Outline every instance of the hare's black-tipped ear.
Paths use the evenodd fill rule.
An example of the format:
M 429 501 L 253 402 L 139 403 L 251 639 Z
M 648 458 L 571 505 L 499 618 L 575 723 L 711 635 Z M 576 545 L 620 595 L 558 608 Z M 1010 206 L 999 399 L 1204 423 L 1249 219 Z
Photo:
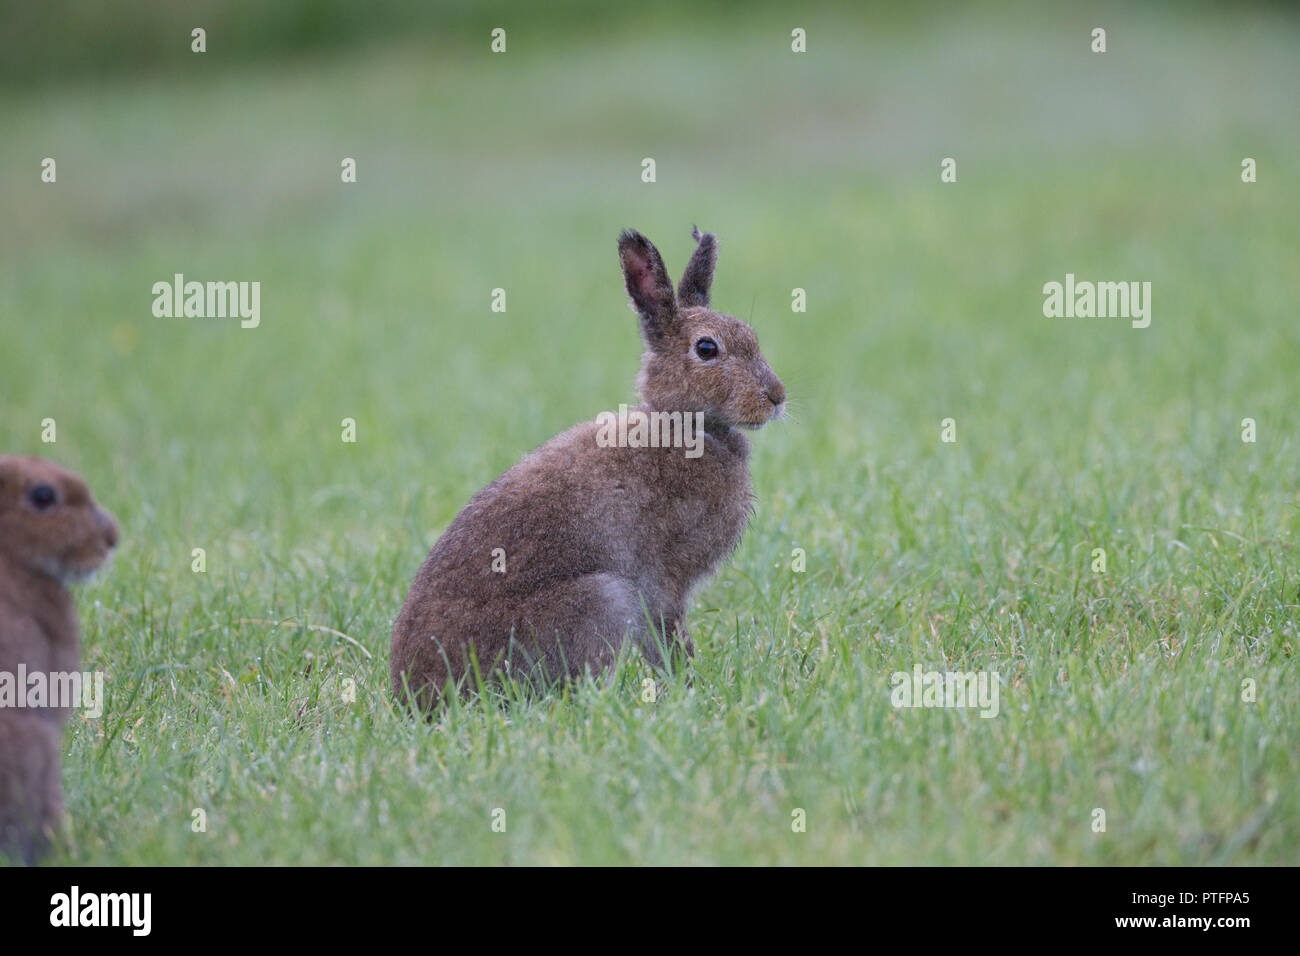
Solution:
M 693 236 L 698 244 L 685 270 L 678 288 L 677 299 L 680 306 L 708 306 L 710 301 L 710 290 L 717 259 L 717 249 L 716 236 L 711 233 L 701 234 L 697 228 L 693 228 Z
M 659 252 L 644 236 L 634 230 L 624 230 L 619 241 L 619 253 L 627 291 L 640 317 L 643 337 L 648 344 L 653 346 L 662 340 L 675 320 L 676 302 L 672 285 Z

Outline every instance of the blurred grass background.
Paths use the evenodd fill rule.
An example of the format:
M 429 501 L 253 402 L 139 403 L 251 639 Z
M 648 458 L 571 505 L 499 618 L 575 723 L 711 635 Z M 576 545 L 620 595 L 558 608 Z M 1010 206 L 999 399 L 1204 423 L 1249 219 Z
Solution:
M 672 4 L 616 15 L 590 5 L 68 4 L 5 4 L 0 65 L 0 449 L 51 456 L 83 472 L 126 529 L 117 564 L 81 594 L 88 663 L 110 673 L 109 715 L 69 730 L 70 859 L 98 862 L 1297 862 L 1300 707 L 1295 698 L 1296 405 L 1300 22 L 1289 9 L 1265 5 L 872 7 Z M 672 680 L 656 709 L 638 706 L 638 663 L 567 698 L 503 709 L 476 703 L 431 731 L 387 710 L 387 633 L 410 580 L 431 543 L 473 492 L 553 433 L 631 397 L 640 343 L 617 268 L 617 231 L 639 227 L 680 273 L 695 222 L 721 236 L 714 305 L 751 321 L 790 394 L 796 420 L 754 436 L 758 512 L 735 559 L 701 594 L 691 623 L 701 645 L 693 691 Z M 926 667 L 997 667 L 1008 681 L 999 720 L 890 709 L 888 673 Z M 261 281 L 262 323 L 153 318 L 151 285 L 179 271 L 191 279 Z M 1041 285 L 1070 271 L 1081 279 L 1151 281 L 1153 322 L 1043 318 Z M 517 822 L 507 842 L 488 831 L 488 808 L 506 805 Z M 327 632 L 235 622 L 286 619 L 345 632 L 365 650 Z M 190 812 L 201 805 L 217 820 L 208 834 L 190 833 Z M 816 821 L 801 840 L 788 831 L 795 805 Z M 1108 549 L 1108 575 L 1088 571 L 1093 547 Z M 1108 29 L 1108 53 L 1088 52 L 1092 27 Z M 344 677 L 360 684 L 358 704 L 337 703 Z M 206 27 L 207 54 L 189 53 L 191 27 Z M 1089 831 L 1095 806 L 1108 808 L 1109 835 Z M 489 30 L 507 29 L 508 53 L 489 53 Z M 958 183 L 939 183 L 940 159 L 957 159 Z M 808 549 L 807 575 L 789 573 L 794 546 Z M 190 572 L 191 548 L 207 548 L 208 574 Z M 357 419 L 358 444 L 339 442 L 342 418 Z M 58 420 L 57 445 L 39 443 L 44 417 Z M 1240 182 L 1242 157 L 1258 160 L 1259 182 Z M 1239 702 L 1243 677 L 1258 680 L 1258 703 Z M 39 182 L 45 156 L 58 160 L 58 184 Z M 342 158 L 357 159 L 358 183 L 340 183 Z M 957 445 L 938 442 L 945 417 L 957 419 Z M 1258 421 L 1258 444 L 1240 442 L 1242 418 Z M 790 53 L 793 27 L 807 29 L 808 53 Z M 790 312 L 792 288 L 807 289 L 808 313 Z M 507 289 L 508 312 L 490 312 L 492 288 Z M 658 182 L 640 182 L 645 156 L 656 158 Z

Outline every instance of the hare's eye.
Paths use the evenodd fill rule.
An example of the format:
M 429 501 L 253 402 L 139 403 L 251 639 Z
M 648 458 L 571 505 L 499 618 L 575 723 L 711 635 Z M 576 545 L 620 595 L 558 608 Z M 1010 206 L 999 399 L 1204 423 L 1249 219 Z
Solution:
M 719 352 L 719 348 L 715 341 L 708 337 L 701 337 L 695 344 L 695 349 L 696 353 L 701 359 L 708 360 L 717 357 Z
M 57 496 L 54 488 L 47 484 L 42 484 L 36 486 L 29 491 L 29 499 L 33 505 L 39 510 L 44 510 L 54 505 L 57 499 Z

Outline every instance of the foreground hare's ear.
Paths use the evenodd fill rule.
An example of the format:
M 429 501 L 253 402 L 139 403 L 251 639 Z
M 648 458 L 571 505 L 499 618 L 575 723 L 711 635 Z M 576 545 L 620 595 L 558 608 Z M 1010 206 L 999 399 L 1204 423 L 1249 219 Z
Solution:
M 679 306 L 697 306 L 708 307 L 710 300 L 710 289 L 717 258 L 716 236 L 711 233 L 701 234 L 697 228 L 693 228 L 693 236 L 698 244 L 686 268 L 678 288 L 677 299 Z
M 643 336 L 647 344 L 654 345 L 662 341 L 676 317 L 676 304 L 673 288 L 659 252 L 644 236 L 634 230 L 624 230 L 619 241 L 619 253 L 627 290 L 640 317 Z

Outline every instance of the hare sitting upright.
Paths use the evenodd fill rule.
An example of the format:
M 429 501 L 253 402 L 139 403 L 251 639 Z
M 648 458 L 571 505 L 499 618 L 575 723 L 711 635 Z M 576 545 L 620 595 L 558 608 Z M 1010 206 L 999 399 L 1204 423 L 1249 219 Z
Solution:
M 86 578 L 104 562 L 118 543 L 118 527 L 112 516 L 97 505 L 83 479 L 43 459 L 0 455 L 0 681 L 7 681 L 7 691 L 0 695 L 0 856 L 31 864 L 46 847 L 62 816 L 59 758 L 62 728 L 71 702 L 51 699 L 57 676 L 80 671 L 80 642 L 75 605 L 64 584 Z M 43 698 L 27 699 L 34 675 L 46 689 Z
M 622 270 L 645 345 L 637 386 L 643 403 L 615 421 L 613 412 L 579 424 L 542 445 L 474 496 L 442 535 L 414 579 L 393 630 L 391 671 L 395 693 L 430 711 L 451 682 L 461 690 L 474 681 L 472 657 L 485 678 L 504 668 L 547 678 L 573 676 L 608 665 L 629 636 L 655 665 L 662 647 L 694 652 L 684 623 L 690 594 L 737 546 L 754 504 L 748 470 L 749 443 L 738 428 L 757 428 L 784 412 L 785 389 L 761 354 L 754 332 L 744 321 L 708 308 L 716 255 L 716 236 L 694 231 L 697 246 L 675 293 L 657 248 L 638 232 L 624 231 L 618 244 Z

